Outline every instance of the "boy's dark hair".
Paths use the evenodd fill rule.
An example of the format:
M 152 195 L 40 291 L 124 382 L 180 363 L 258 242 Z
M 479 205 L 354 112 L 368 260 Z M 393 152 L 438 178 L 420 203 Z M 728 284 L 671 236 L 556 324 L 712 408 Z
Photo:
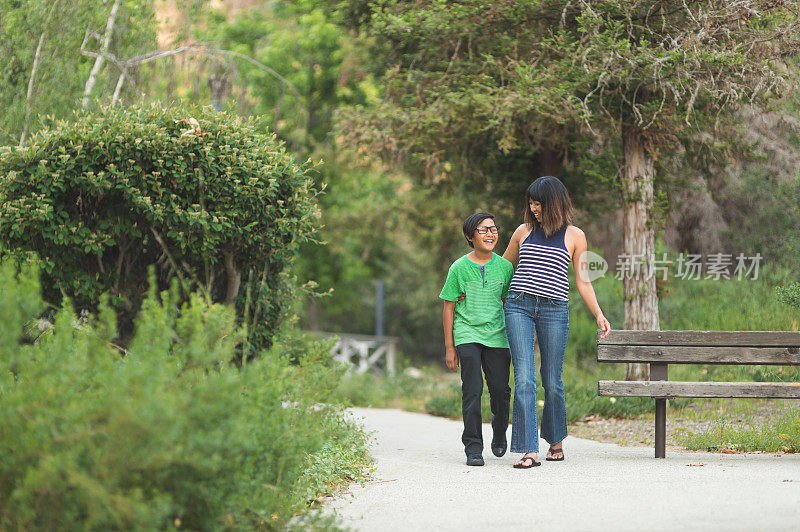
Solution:
M 480 223 L 482 223 L 485 219 L 489 218 L 493 220 L 496 218 L 488 213 L 482 212 L 480 213 L 476 213 L 471 215 L 464 221 L 463 228 L 464 235 L 469 245 L 474 248 L 470 238 L 472 238 Z

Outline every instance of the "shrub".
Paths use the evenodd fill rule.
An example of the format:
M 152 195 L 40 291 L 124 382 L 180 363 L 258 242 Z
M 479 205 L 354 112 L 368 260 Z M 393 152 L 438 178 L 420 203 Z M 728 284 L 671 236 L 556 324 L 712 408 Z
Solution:
M 361 474 L 366 460 L 364 433 L 331 407 L 318 407 L 330 397 L 300 380 L 311 375 L 322 380 L 335 377 L 339 369 L 313 355 L 292 364 L 274 351 L 238 369 L 229 364 L 238 335 L 231 309 L 193 295 L 179 310 L 175 307 L 176 291 L 158 294 L 152 286 L 135 323 L 136 333 L 125 356 L 111 341 L 115 335 L 114 312 L 102 304 L 98 317 L 78 318 L 67 304 L 57 315 L 53 327 L 26 337 L 23 333 L 25 323 L 37 317 L 41 307 L 36 268 L 28 264 L 19 273 L 11 263 L 0 263 L 0 520 L 3 529 L 115 530 L 154 530 L 179 527 L 195 530 L 287 528 L 308 506 L 309 500 Z M 288 386 L 289 381 L 306 392 L 297 396 Z
M 784 287 L 777 287 L 776 292 L 778 300 L 796 309 L 800 309 L 800 282 L 796 282 Z
M 202 290 L 210 300 L 236 306 L 240 321 L 258 326 L 249 328 L 249 343 L 257 348 L 268 346 L 276 328 L 287 286 L 281 275 L 294 255 L 296 245 L 311 238 L 316 211 L 310 165 L 297 165 L 274 135 L 260 132 L 256 122 L 206 108 L 161 108 L 154 106 L 123 109 L 107 107 L 95 113 L 78 112 L 72 122 L 62 122 L 32 139 L 28 147 L 11 149 L 0 155 L 0 241 L 18 255 L 35 251 L 41 259 L 44 299 L 55 305 L 67 295 L 79 309 L 96 310 L 102 293 L 111 293 L 111 305 L 118 311 L 123 334 L 130 334 L 132 321 L 146 293 L 148 268 L 155 264 L 160 289 L 165 289 L 173 275 L 180 280 L 182 301 L 194 290 Z

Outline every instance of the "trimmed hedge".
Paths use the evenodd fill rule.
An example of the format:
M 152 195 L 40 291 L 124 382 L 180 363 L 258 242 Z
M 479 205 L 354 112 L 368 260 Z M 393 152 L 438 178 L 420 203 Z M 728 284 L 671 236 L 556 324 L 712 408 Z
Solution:
M 294 256 L 297 244 L 311 238 L 317 213 L 311 164 L 297 165 L 274 135 L 262 132 L 256 122 L 206 108 L 153 107 L 104 108 L 95 113 L 79 112 L 71 122 L 62 122 L 32 139 L 27 147 L 10 149 L 0 155 L 0 240 L 17 256 L 33 251 L 41 258 L 44 298 L 55 307 L 67 295 L 79 309 L 97 310 L 101 295 L 108 292 L 126 337 L 146 292 L 148 267 L 155 264 L 159 289 L 167 288 L 171 276 L 180 279 L 182 301 L 194 290 L 201 290 L 210 301 L 236 306 L 240 321 L 250 325 L 248 339 L 254 350 L 269 346 L 280 316 L 287 289 L 281 275 Z

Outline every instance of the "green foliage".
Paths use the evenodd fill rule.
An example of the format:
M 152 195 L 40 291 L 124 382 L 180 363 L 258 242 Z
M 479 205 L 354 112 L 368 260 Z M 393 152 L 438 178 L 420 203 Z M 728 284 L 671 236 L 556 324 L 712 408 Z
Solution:
M 767 267 L 763 267 L 758 279 L 726 280 L 669 280 L 669 292 L 661 299 L 660 308 L 662 329 L 669 330 L 798 330 L 798 320 L 775 297 L 773 287 Z
M 151 291 L 136 322 L 136 336 L 124 354 L 110 343 L 115 335 L 114 313 L 104 306 L 97 317 L 77 318 L 67 303 L 57 315 L 52 329 L 35 339 L 22 337 L 25 323 L 36 318 L 42 306 L 37 293 L 37 267 L 26 264 L 19 272 L 11 262 L 0 262 L 0 455 L 0 521 L 10 529 L 119 529 L 154 530 L 180 527 L 196 530 L 287 528 L 293 516 L 306 510 L 309 501 L 362 474 L 366 461 L 366 435 L 331 407 L 318 407 L 332 398 L 306 378 L 335 379 L 338 369 L 320 362 L 320 355 L 309 355 L 313 362 L 291 364 L 280 353 L 281 346 L 239 370 L 229 364 L 235 339 L 240 336 L 231 309 L 193 297 L 178 310 L 173 293 Z M 299 396 L 287 384 L 306 390 Z
M 446 417 L 459 420 L 462 416 L 462 400 L 461 385 L 458 383 L 452 383 L 447 389 L 434 395 L 426 402 L 425 406 L 427 413 L 438 416 Z M 491 419 L 491 414 L 489 404 L 488 392 L 484 391 L 481 397 L 481 416 L 483 421 L 487 421 Z
M 246 87 L 247 97 L 236 98 L 236 105 L 241 114 L 261 115 L 295 152 L 306 155 L 321 147 L 331 147 L 331 119 L 333 111 L 342 104 L 364 103 L 376 89 L 370 76 L 359 67 L 359 56 L 367 51 L 357 49 L 344 28 L 336 24 L 336 14 L 327 8 L 328 2 L 324 0 L 281 0 L 260 4 L 240 12 L 231 21 L 210 11 L 206 23 L 197 25 L 195 32 L 200 40 L 218 42 L 219 46 L 251 57 L 278 73 L 283 79 L 253 64 L 242 62 L 230 76 L 236 84 Z M 192 90 L 205 92 L 205 88 L 201 86 Z
M 779 300 L 780 301 L 796 309 L 800 309 L 800 282 L 796 282 L 784 287 L 776 287 L 776 293 Z
M 155 107 L 105 108 L 96 113 L 78 113 L 71 123 L 62 122 L 32 140 L 28 147 L 11 150 L 0 156 L 0 237 L 8 249 L 20 254 L 35 252 L 40 255 L 45 300 L 55 304 L 65 294 L 80 308 L 96 309 L 101 293 L 110 293 L 112 306 L 119 311 L 124 335 L 144 296 L 148 268 L 155 264 L 160 287 L 165 289 L 171 276 L 179 278 L 183 301 L 192 290 L 200 288 L 209 300 L 236 305 L 240 321 L 248 324 L 248 343 L 254 348 L 268 346 L 277 325 L 287 287 L 282 273 L 295 254 L 297 245 L 311 238 L 317 214 L 309 164 L 297 165 L 274 135 L 262 133 L 255 122 L 205 108 Z
M 726 237 L 729 243 L 730 249 L 751 254 L 760 253 L 765 264 L 794 269 L 800 250 L 800 175 L 782 179 L 768 162 L 756 161 L 744 168 L 740 182 L 732 185 L 723 201 L 723 211 L 730 224 Z M 795 141 L 786 147 L 791 150 L 796 150 L 800 145 Z M 786 114 L 794 111 L 787 108 Z
M 56 120 L 67 118 L 80 102 L 95 59 L 80 52 L 85 39 L 85 50 L 91 53 L 99 49 L 113 2 L 102 0 L 60 1 L 44 0 L 1 0 L 0 5 L 0 35 L 0 52 L 4 59 L 0 67 L 0 84 L 4 89 L 0 94 L 0 145 L 18 144 L 24 130 L 28 136 Z M 108 52 L 121 59 L 156 49 L 156 20 L 152 1 L 121 2 Z M 113 93 L 120 74 L 119 69 L 110 61 L 106 61 L 98 76 L 92 96 L 100 101 L 108 101 Z M 31 84 L 34 57 L 40 42 L 39 61 Z M 138 69 L 130 69 L 127 73 L 130 79 L 139 80 Z M 87 29 L 99 33 L 101 38 L 87 37 Z M 133 89 L 133 83 L 127 83 L 126 90 Z
M 789 407 L 783 407 L 776 413 L 771 410 L 769 422 L 762 422 L 755 419 L 746 419 L 747 425 L 743 427 L 740 422 L 730 424 L 717 422 L 703 432 L 688 432 L 681 439 L 683 445 L 692 450 L 706 450 L 710 451 L 727 449 L 743 452 L 751 452 L 756 451 L 797 453 L 800 449 L 800 409 Z
M 774 60 L 777 48 L 795 43 L 793 2 L 765 7 L 744 16 L 739 8 L 725 3 L 700 2 L 687 6 L 678 2 L 663 2 L 603 0 L 577 3 L 568 1 L 492 2 L 473 0 L 455 3 L 439 0 L 372 3 L 367 31 L 381 42 L 373 48 L 395 67 L 388 70 L 384 79 L 384 104 L 374 109 L 355 109 L 355 116 L 344 116 L 345 124 L 363 123 L 364 129 L 351 132 L 366 143 L 389 153 L 422 158 L 438 172 L 446 160 L 474 175 L 476 169 L 460 164 L 467 160 L 479 166 L 497 158 L 498 153 L 542 153 L 553 147 L 568 150 L 581 125 L 615 136 L 621 124 L 648 132 L 652 150 L 696 133 L 694 121 L 709 122 L 704 115 L 746 96 L 766 96 L 784 81 Z M 781 41 L 777 46 L 751 40 L 755 34 Z M 339 4 L 363 10 L 363 2 L 356 0 Z

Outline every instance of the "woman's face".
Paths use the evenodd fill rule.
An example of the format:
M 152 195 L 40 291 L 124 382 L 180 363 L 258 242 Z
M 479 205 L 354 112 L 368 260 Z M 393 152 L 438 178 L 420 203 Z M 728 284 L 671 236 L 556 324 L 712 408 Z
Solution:
M 530 199 L 529 202 L 529 207 L 531 211 L 537 222 L 541 223 L 542 219 L 542 205 L 540 202 Z

